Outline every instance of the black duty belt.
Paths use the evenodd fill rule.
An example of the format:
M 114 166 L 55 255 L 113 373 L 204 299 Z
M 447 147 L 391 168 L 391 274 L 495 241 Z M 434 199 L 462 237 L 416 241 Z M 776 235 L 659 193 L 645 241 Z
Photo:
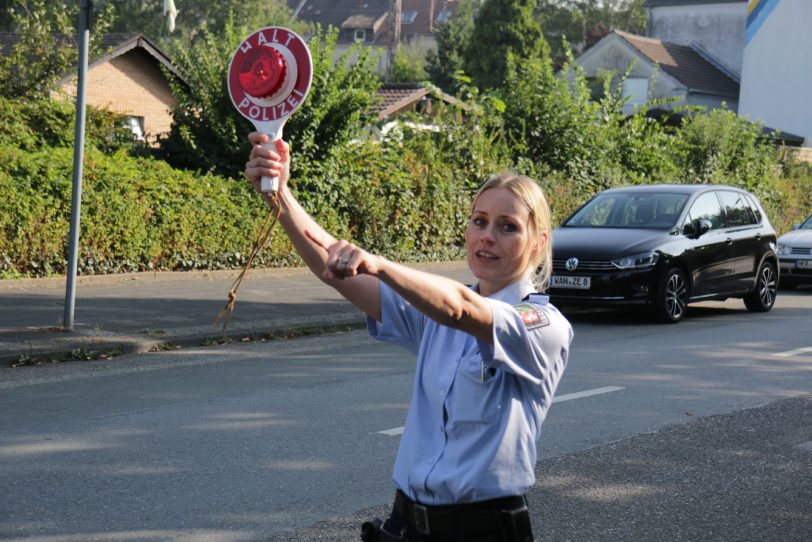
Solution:
M 477 502 L 449 505 L 426 505 L 413 501 L 398 489 L 393 507 L 406 523 L 414 527 L 422 535 L 441 535 L 450 533 L 467 534 L 505 532 L 505 521 L 511 519 L 511 514 L 528 512 L 524 496 L 512 496 Z

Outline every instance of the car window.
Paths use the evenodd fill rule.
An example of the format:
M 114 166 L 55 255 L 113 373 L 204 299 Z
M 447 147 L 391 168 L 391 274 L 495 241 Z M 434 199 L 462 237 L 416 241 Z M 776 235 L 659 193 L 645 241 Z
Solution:
M 812 215 L 811 215 L 800 225 L 800 229 L 812 229 Z
M 596 196 L 570 218 L 564 225 L 568 227 L 606 227 L 629 228 L 652 228 L 659 229 L 670 228 L 674 226 L 689 196 L 681 194 L 645 194 L 641 193 L 627 194 L 604 194 Z
M 752 194 L 747 194 L 750 205 L 756 219 L 756 223 L 762 223 L 762 217 L 760 209 L 760 206 L 755 198 Z
M 724 217 L 721 206 L 714 192 L 708 192 L 698 197 L 692 205 L 686 219 L 686 225 L 696 220 L 703 219 L 709 220 L 712 225 L 712 229 L 715 229 L 724 227 Z
M 724 190 L 720 190 L 718 194 L 725 212 L 728 227 L 742 226 L 755 224 L 756 220 L 752 210 L 743 193 Z

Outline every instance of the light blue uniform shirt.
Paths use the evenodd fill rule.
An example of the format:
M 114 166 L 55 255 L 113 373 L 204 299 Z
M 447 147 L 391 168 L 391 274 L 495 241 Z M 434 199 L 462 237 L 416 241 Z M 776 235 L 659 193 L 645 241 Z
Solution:
M 519 280 L 487 298 L 493 312 L 493 345 L 477 341 L 472 335 L 439 324 L 422 314 L 386 285 L 381 283 L 382 322 L 367 318 L 368 331 L 372 338 L 403 346 L 418 356 L 413 394 L 393 473 L 394 484 L 412 499 L 427 504 L 463 503 L 524 494 L 535 481 L 536 443 L 540 436 L 541 425 L 565 368 L 573 330 L 566 318 L 541 295 L 531 295 L 528 301 L 521 301 L 535 290 L 530 280 Z

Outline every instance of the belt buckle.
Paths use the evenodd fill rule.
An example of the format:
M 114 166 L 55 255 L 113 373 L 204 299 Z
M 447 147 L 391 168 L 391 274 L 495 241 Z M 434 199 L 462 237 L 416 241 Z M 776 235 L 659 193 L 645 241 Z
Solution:
M 418 532 L 423 535 L 429 535 L 430 533 L 429 518 L 428 509 L 424 506 L 415 502 L 412 508 L 413 523 Z

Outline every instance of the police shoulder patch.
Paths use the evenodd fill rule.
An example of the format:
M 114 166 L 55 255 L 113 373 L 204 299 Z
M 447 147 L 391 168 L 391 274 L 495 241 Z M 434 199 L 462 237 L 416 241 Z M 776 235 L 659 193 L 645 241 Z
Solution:
M 530 303 L 522 303 L 521 304 L 514 306 L 521 318 L 526 328 L 530 330 L 541 327 L 548 326 L 550 323 L 547 315 L 540 311 Z

